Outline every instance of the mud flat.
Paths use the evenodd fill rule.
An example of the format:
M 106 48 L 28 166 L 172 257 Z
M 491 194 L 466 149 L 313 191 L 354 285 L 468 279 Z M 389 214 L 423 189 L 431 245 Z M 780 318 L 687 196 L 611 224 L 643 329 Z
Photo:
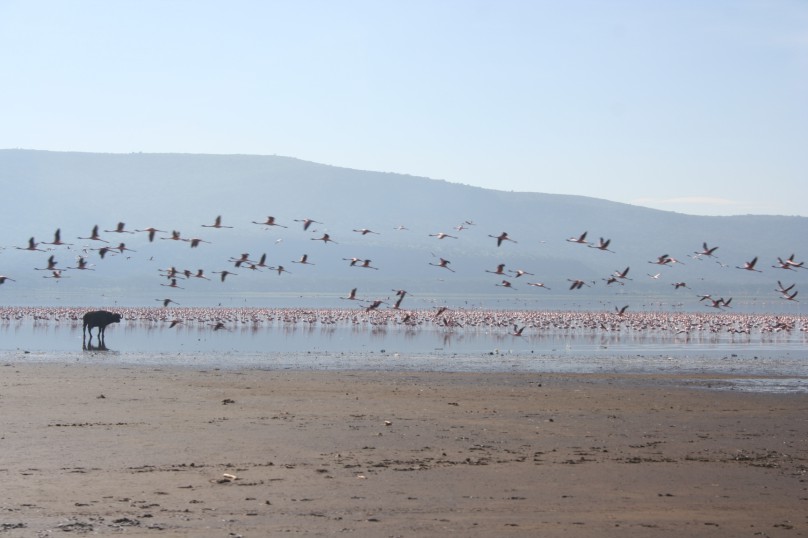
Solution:
M 808 395 L 739 391 L 718 376 L 498 373 L 253 370 L 229 370 L 110 365 L 10 363 L 0 367 L 0 538 L 72 534 L 205 537 L 302 535 L 395 536 L 577 536 L 581 537 L 713 536 L 808 536 Z

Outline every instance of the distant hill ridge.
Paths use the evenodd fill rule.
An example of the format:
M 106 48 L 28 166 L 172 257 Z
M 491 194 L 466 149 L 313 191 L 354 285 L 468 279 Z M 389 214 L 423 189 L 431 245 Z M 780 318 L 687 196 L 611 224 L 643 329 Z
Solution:
M 43 253 L 18 251 L 32 235 L 39 241 L 51 241 L 57 227 L 72 248 L 58 247 L 52 252 L 67 268 L 83 246 L 98 247 L 83 240 L 95 224 L 108 231 L 121 221 L 131 230 L 153 227 L 208 241 L 191 250 L 189 243 L 158 239 L 149 244 L 144 234 L 100 234 L 113 245 L 123 242 L 135 251 L 101 260 L 96 250 L 87 252 L 97 271 L 57 283 L 65 289 L 80 286 L 93 288 L 92 281 L 119 288 L 122 295 L 151 285 L 160 294 L 158 268 L 172 266 L 209 271 L 235 268 L 227 259 L 245 253 L 254 259 L 266 252 L 269 265 L 283 264 L 291 274 L 240 275 L 222 284 L 235 292 L 275 290 L 306 293 L 314 290 L 338 293 L 353 283 L 368 289 L 409 286 L 433 293 L 514 293 L 494 286 L 506 277 L 485 272 L 504 262 L 506 270 L 524 269 L 535 276 L 507 277 L 520 285 L 517 293 L 536 293 L 525 281 L 544 281 L 557 293 L 600 294 L 670 292 L 674 281 L 689 281 L 690 289 L 738 291 L 749 294 L 768 294 L 778 279 L 805 283 L 808 270 L 785 271 L 773 268 L 778 257 L 808 257 L 808 217 L 762 216 L 703 217 L 662 211 L 582 196 L 498 191 L 401 174 L 354 170 L 277 156 L 166 154 L 106 154 L 0 149 L 0 174 L 5 188 L 1 206 L 6 220 L 0 234 L 0 274 L 16 273 L 27 287 L 46 288 L 55 284 L 33 270 L 49 257 Z M 588 240 L 611 239 L 609 252 L 565 241 L 586 231 Z M 628 266 L 634 280 L 607 286 L 604 279 Z M 717 247 L 716 258 L 691 259 L 704 242 Z M 343 258 L 371 259 L 378 270 L 351 268 Z M 671 267 L 648 264 L 664 253 L 684 262 Z M 570 278 L 596 282 L 592 289 L 566 290 Z M 758 256 L 759 274 L 734 268 Z M 285 228 L 258 225 L 273 215 Z M 495 237 L 504 231 L 514 240 L 498 246 Z M 455 272 L 432 266 L 443 256 Z M 219 214 L 227 228 L 208 228 Z M 298 219 L 318 220 L 305 232 Z M 311 266 L 291 263 L 308 253 Z M 336 243 L 315 240 L 327 232 Z M 455 236 L 437 240 L 438 231 Z M 647 276 L 660 272 L 660 280 Z

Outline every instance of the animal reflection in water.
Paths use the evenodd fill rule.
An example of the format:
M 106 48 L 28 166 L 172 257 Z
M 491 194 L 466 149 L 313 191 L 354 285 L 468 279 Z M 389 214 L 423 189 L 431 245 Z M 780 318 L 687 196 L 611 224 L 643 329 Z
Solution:
M 107 350 L 105 343 L 105 330 L 107 326 L 112 323 L 119 323 L 122 319 L 120 314 L 102 310 L 85 313 L 83 317 L 83 350 Z M 92 329 L 98 327 L 97 338 L 97 344 L 93 347 L 92 340 Z M 89 334 L 89 340 L 85 340 L 86 336 L 85 331 Z

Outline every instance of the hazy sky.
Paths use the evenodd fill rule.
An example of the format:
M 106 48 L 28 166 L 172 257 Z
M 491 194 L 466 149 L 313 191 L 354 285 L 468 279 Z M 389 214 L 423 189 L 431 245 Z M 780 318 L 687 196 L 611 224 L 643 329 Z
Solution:
M 345 167 L 411 174 L 496 189 L 584 195 L 692 214 L 779 214 L 808 216 L 808 2 L 801 0 L 564 0 L 239 1 L 161 0 L 0 0 L 0 147 L 93 152 L 158 152 L 276 154 Z

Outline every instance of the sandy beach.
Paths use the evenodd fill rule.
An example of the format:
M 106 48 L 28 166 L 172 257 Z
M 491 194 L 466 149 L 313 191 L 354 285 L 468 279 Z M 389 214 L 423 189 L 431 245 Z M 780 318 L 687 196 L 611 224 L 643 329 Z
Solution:
M 10 363 L 0 366 L 0 480 L 0 536 L 21 537 L 72 534 L 147 536 L 242 537 L 288 535 L 419 536 L 768 536 L 808 536 L 808 397 L 804 394 L 766 394 L 714 389 L 718 380 L 676 376 L 229 370 L 110 365 Z

